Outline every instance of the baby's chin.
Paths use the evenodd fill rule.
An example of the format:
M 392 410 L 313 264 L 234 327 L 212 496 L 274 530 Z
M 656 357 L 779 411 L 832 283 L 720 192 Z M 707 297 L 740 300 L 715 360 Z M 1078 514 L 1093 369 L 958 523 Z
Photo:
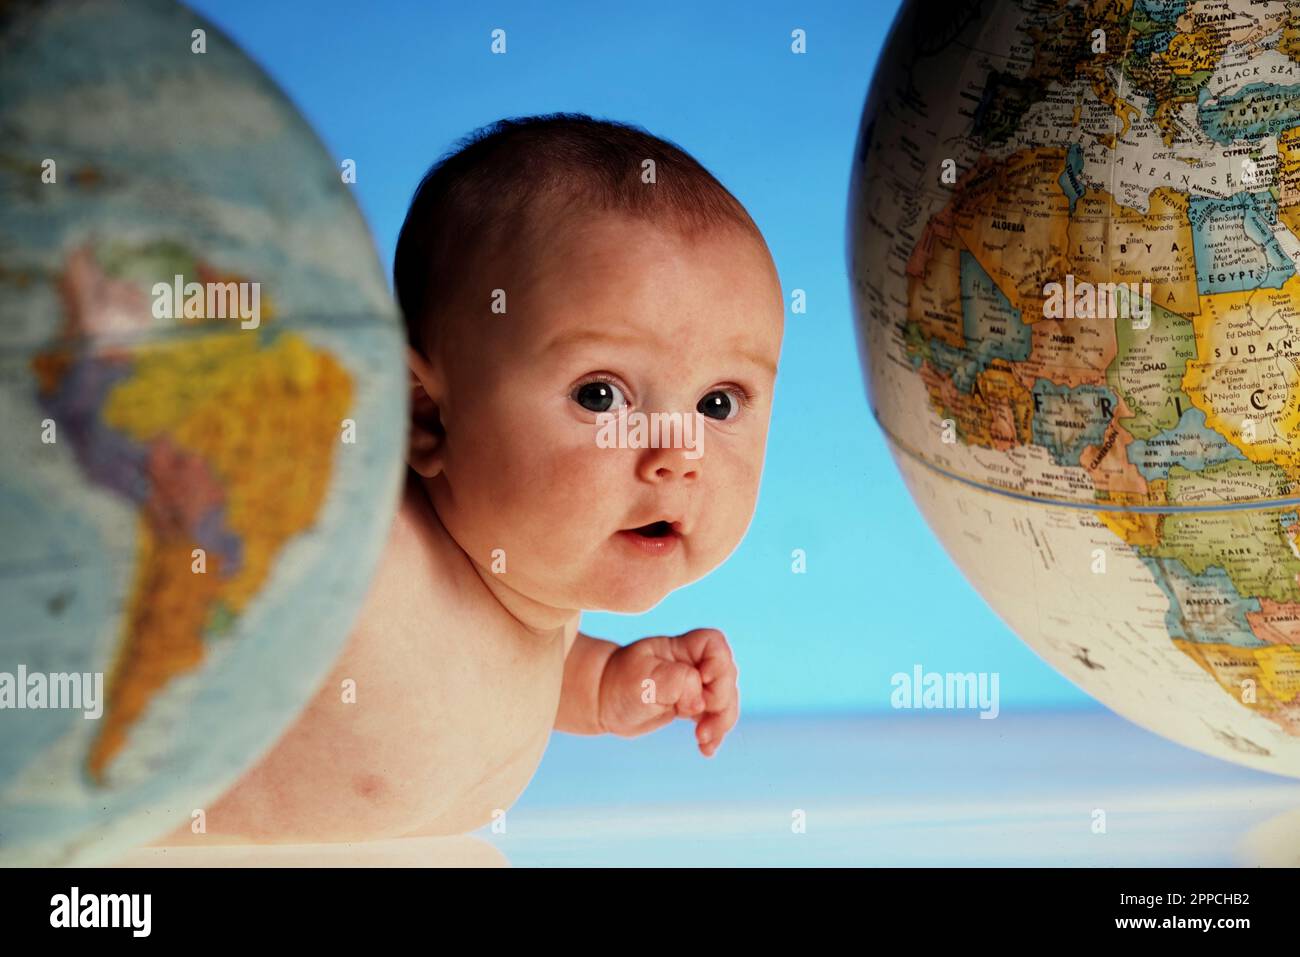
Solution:
M 651 610 L 672 592 L 681 587 L 686 582 L 652 580 L 647 576 L 628 574 L 624 579 L 595 584 L 588 582 L 582 587 L 576 590 L 578 599 L 576 606 L 585 611 L 627 614 L 638 614 Z
M 532 580 L 538 585 L 536 597 L 548 604 L 594 612 L 608 612 L 631 615 L 644 613 L 654 608 L 673 592 L 703 578 L 723 562 L 730 553 L 712 547 L 712 541 L 701 536 L 689 552 L 680 542 L 664 554 L 652 546 L 630 546 L 625 542 L 612 543 L 611 550 L 598 550 L 585 565 L 566 569 L 562 578 L 553 574 L 559 562 L 543 565 L 551 574 L 544 573 Z
M 707 570 L 699 573 L 683 564 L 676 567 L 655 568 L 653 560 L 650 568 L 629 566 L 606 568 L 602 575 L 589 577 L 579 590 L 580 604 L 576 606 L 586 611 L 604 611 L 622 614 L 641 614 L 654 608 L 673 592 L 690 584 L 707 574 Z
M 599 612 L 606 612 L 631 615 L 641 614 L 650 611 L 660 603 L 673 589 L 669 589 L 653 594 L 630 596 L 619 596 L 615 598 L 596 598 L 589 602 L 582 604 L 582 611 Z

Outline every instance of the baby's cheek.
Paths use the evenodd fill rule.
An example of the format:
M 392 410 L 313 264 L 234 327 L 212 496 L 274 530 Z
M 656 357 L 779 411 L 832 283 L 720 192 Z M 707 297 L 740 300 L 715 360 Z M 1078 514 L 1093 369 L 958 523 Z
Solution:
M 721 462 L 722 478 L 731 492 L 730 499 L 747 512 L 752 511 L 760 481 L 764 456 L 764 443 L 756 441 L 751 441 L 727 450 Z
M 698 553 L 709 562 L 719 562 L 736 544 L 744 532 L 755 505 L 757 489 L 757 473 L 735 455 L 725 462 L 720 454 L 714 460 L 703 481 L 695 490 L 691 506 L 697 526 L 701 533 L 697 546 Z
M 528 516 L 523 520 L 526 524 L 541 524 L 547 531 L 547 539 L 561 550 L 569 549 L 592 527 L 603 526 L 602 519 L 615 507 L 621 507 L 621 488 L 612 471 L 617 450 L 598 449 L 594 445 L 589 449 L 566 449 L 532 463 L 529 469 L 518 476 L 519 485 L 526 491 Z

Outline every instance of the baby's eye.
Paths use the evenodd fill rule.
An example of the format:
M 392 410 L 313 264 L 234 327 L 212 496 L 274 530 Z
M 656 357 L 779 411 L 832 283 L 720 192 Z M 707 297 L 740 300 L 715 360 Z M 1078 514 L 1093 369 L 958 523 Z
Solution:
M 616 385 L 607 381 L 599 380 L 585 383 L 577 387 L 571 395 L 574 401 L 589 411 L 598 413 L 616 410 L 628 405 L 627 399 Z
M 741 404 L 737 396 L 726 390 L 713 390 L 701 399 L 697 406 L 697 411 L 706 416 L 723 421 L 734 418 L 739 413 Z

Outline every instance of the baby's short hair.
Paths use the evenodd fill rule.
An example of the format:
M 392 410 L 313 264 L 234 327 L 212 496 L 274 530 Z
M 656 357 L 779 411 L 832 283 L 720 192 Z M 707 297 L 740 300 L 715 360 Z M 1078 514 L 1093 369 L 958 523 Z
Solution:
M 764 245 L 760 231 L 739 201 L 704 167 L 680 147 L 636 127 L 572 112 L 500 120 L 481 128 L 459 142 L 430 168 L 415 191 L 397 242 L 394 264 L 395 291 L 406 323 L 409 342 L 423 354 L 433 339 L 432 322 L 444 309 L 458 302 L 469 274 L 468 261 L 479 255 L 490 255 L 525 233 L 539 200 L 558 200 L 562 206 L 594 211 L 618 211 L 670 228 L 687 237 L 723 226 L 739 227 Z M 487 309 L 490 294 L 479 290 Z

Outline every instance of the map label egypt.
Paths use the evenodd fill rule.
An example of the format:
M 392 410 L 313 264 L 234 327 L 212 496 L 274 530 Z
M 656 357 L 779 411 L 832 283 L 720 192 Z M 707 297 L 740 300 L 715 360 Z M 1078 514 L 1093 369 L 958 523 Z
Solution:
M 60 672 L 56 673 L 28 672 L 25 665 L 19 665 L 16 673 L 0 672 L 0 709 L 83 709 L 83 719 L 92 720 L 100 718 L 103 712 L 103 673 Z

